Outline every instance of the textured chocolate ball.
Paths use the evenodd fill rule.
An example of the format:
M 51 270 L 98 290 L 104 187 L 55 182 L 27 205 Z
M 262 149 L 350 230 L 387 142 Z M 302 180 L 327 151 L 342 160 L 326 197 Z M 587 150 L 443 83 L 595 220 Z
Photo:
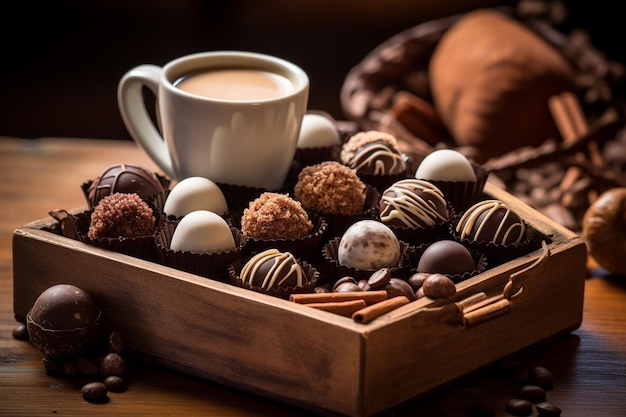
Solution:
M 147 203 L 136 194 L 116 193 L 105 197 L 97 204 L 91 216 L 88 233 L 89 239 L 150 236 L 155 232 L 156 226 L 156 220 L 152 210 Z
M 120 164 L 111 166 L 101 173 L 96 180 L 92 182 L 88 189 L 88 200 L 91 207 L 95 207 L 102 198 L 117 193 L 136 193 L 143 199 L 147 201 L 151 200 L 159 196 L 164 197 L 165 191 L 161 183 L 155 174 L 139 166 L 127 164 Z
M 301 266 L 293 255 L 288 252 L 281 252 L 275 249 L 269 249 L 252 257 L 243 267 L 240 273 L 240 277 L 241 281 L 249 285 L 255 286 L 267 290 L 274 289 L 280 287 L 284 288 L 291 287 L 301 287 L 307 283 L 307 278 Z
M 442 192 L 434 185 L 426 181 L 414 179 L 406 179 L 395 183 L 384 191 L 379 204 L 380 218 L 383 223 L 390 226 L 417 228 L 433 227 L 443 223 L 448 219 L 447 203 Z
M 244 235 L 257 239 L 263 240 L 284 239 L 297 239 L 302 238 L 310 234 L 313 228 L 313 224 L 299 201 L 292 199 L 289 195 L 269 192 L 265 192 L 256 199 L 250 202 L 248 208 L 244 209 L 243 215 L 241 219 L 241 230 Z
M 31 341 L 42 353 L 45 358 L 54 359 L 68 358 L 82 353 L 93 346 L 97 341 L 100 335 L 100 324 L 101 310 L 87 293 L 78 287 L 67 284 L 59 284 L 51 287 L 42 292 L 33 305 L 27 316 L 27 325 Z
M 399 241 L 391 229 L 382 223 L 374 220 L 361 220 L 351 225 L 342 236 L 340 240 L 337 252 L 338 261 L 340 265 L 361 270 L 388 268 L 397 267 L 400 260 L 401 254 L 401 249 Z
M 473 242 L 492 242 L 496 244 L 514 244 L 522 242 L 525 238 L 526 234 L 526 227 L 520 216 L 506 204 L 498 200 L 485 200 L 474 205 L 467 210 L 460 219 L 456 227 L 456 231 L 461 239 L 467 239 Z
M 421 272 L 434 274 L 437 273 L 447 275 L 461 275 L 475 270 L 475 264 L 473 258 L 468 249 L 458 242 L 450 240 L 440 240 L 430 245 L 423 253 L 418 263 L 417 272 Z

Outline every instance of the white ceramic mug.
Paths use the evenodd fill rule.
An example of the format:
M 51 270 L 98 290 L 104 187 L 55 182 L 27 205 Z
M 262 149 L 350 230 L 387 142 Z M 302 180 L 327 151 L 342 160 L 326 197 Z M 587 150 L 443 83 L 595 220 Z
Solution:
M 302 120 L 307 108 L 309 81 L 305 72 L 294 64 L 278 58 L 256 53 L 232 51 L 216 51 L 185 56 L 172 61 L 162 67 L 151 65 L 139 65 L 123 75 L 118 87 L 118 103 L 123 120 L 131 136 L 166 174 L 176 180 L 194 176 L 205 177 L 215 182 L 264 188 L 271 190 L 279 189 L 286 179 L 295 151 Z M 188 92 L 176 86 L 180 79 L 197 73 L 233 69 L 269 73 L 284 77 L 289 83 L 287 90 L 269 98 L 216 98 Z M 146 109 L 142 91 L 144 86 L 148 87 L 157 97 L 157 118 L 160 128 L 155 126 Z M 241 94 L 245 95 L 245 85 Z

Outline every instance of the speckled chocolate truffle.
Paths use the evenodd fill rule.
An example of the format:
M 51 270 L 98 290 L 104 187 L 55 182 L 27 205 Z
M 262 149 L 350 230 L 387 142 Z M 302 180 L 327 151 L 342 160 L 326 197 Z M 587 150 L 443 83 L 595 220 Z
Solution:
M 92 214 L 88 234 L 89 239 L 106 238 L 131 237 L 149 236 L 153 234 L 155 230 L 155 219 L 152 209 L 136 194 L 115 193 L 102 199 L 95 208 Z
M 307 213 L 302 207 L 301 203 L 289 197 L 288 195 L 269 192 L 265 192 L 256 199 L 249 203 L 249 207 L 244 210 L 241 220 L 241 229 L 244 235 L 261 240 L 286 239 L 299 239 L 311 233 L 313 225 Z
M 252 257 L 243 267 L 240 273 L 240 280 L 246 284 L 266 290 L 275 289 L 279 287 L 302 287 L 308 282 L 306 275 L 295 257 L 289 252 L 281 252 L 275 249 L 269 249 Z
M 165 191 L 161 183 L 155 174 L 139 166 L 127 164 L 120 164 L 111 166 L 101 173 L 96 180 L 91 183 L 87 191 L 87 197 L 91 208 L 95 207 L 102 198 L 117 193 L 136 193 L 143 199 L 147 201 L 159 197 L 164 199 Z
M 380 216 L 381 221 L 387 225 L 392 226 L 414 228 L 424 228 L 433 227 L 447 221 L 448 217 L 447 204 L 442 192 L 434 185 L 426 181 L 414 179 L 405 179 L 397 182 L 384 191 L 379 204 Z
M 338 261 L 340 265 L 361 270 L 387 268 L 396 267 L 400 261 L 401 253 L 401 249 L 399 241 L 391 229 L 382 223 L 374 220 L 361 220 L 350 226 L 342 236 L 338 246 L 337 255 Z
M 67 284 L 57 284 L 43 291 L 33 305 L 27 316 L 27 326 L 31 342 L 39 349 L 46 358 L 54 359 L 65 358 L 80 354 L 94 345 L 100 335 L 100 324 L 101 310 L 87 293 L 78 287 Z
M 467 239 L 473 242 L 492 242 L 496 244 L 514 244 L 522 242 L 525 238 L 526 234 L 526 227 L 520 216 L 507 205 L 499 200 L 485 200 L 474 205 L 467 210 L 460 219 L 456 227 L 456 231 L 459 235 L 460 239 Z
M 458 242 L 450 240 L 440 240 L 430 245 L 423 253 L 418 263 L 417 272 L 422 273 L 438 273 L 446 275 L 461 275 L 471 272 L 475 270 L 475 264 L 472 256 L 468 249 Z
M 298 176 L 298 181 L 294 189 L 295 198 L 302 203 L 302 206 L 310 210 L 320 213 L 340 214 L 347 215 L 359 213 L 363 210 L 365 202 L 365 185 L 358 177 L 355 171 L 335 161 L 327 161 L 320 164 L 305 167 Z

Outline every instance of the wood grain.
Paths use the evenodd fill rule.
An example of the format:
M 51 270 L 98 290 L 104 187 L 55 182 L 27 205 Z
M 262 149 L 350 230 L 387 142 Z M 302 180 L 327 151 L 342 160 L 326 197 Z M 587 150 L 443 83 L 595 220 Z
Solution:
M 79 379 L 53 378 L 45 374 L 38 351 L 28 343 L 13 339 L 10 333 L 17 323 L 13 320 L 12 236 L 15 229 L 34 220 L 45 217 L 49 210 L 59 208 L 69 209 L 84 205 L 80 184 L 114 163 L 136 163 L 154 168 L 145 155 L 131 143 L 65 139 L 25 140 L 2 138 L 0 144 L 0 284 L 0 415 L 83 415 L 154 416 L 158 415 L 259 416 L 304 416 L 310 414 L 274 401 L 132 359 L 129 388 L 125 393 L 111 394 L 108 404 L 90 404 L 80 398 L 80 386 L 84 381 Z M 606 276 L 590 261 L 593 275 L 586 280 L 583 325 L 575 332 L 542 343 L 515 357 L 525 364 L 542 364 L 555 374 L 555 388 L 548 393 L 548 399 L 570 416 L 624 416 L 623 400 L 626 396 L 626 318 L 622 311 L 626 305 L 626 280 Z M 436 412 L 454 416 L 466 416 L 472 402 L 481 401 L 494 405 L 497 415 L 505 416 L 504 405 L 515 393 L 518 387 L 511 382 L 509 372 L 504 367 L 505 361 L 485 368 L 396 410 L 397 416 L 418 416 Z M 451 351 L 449 355 L 462 355 L 463 351 Z M 411 355 L 408 347 L 405 354 Z

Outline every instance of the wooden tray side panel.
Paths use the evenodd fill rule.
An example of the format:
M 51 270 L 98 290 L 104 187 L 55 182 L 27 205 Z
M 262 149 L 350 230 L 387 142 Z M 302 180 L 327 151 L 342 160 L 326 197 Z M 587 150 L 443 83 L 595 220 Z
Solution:
M 133 352 L 146 355 L 151 360 L 195 375 L 310 409 L 322 408 L 346 415 L 358 415 L 361 339 L 358 334 L 298 312 L 306 308 L 284 301 L 278 302 L 274 299 L 257 302 L 253 298 L 265 299 L 270 297 L 246 291 L 243 298 L 237 293 L 243 290 L 213 281 L 209 287 L 206 279 L 181 272 L 181 280 L 159 271 L 159 265 L 151 264 L 152 269 L 140 268 L 132 263 L 115 261 L 116 254 L 107 254 L 109 259 L 93 253 L 101 251 L 67 239 L 68 245 L 47 241 L 45 232 L 18 230 L 14 236 L 14 310 L 18 318 L 24 317 L 40 293 L 50 286 L 59 283 L 73 284 L 87 291 L 102 309 L 108 322 L 124 335 L 126 344 Z
M 556 334 L 573 330 L 581 325 L 583 309 L 586 249 L 579 239 L 553 250 L 543 274 L 525 282 L 521 292 L 511 299 L 511 308 L 509 312 L 472 327 L 450 325 L 445 321 L 458 313 L 452 304 L 439 308 L 423 309 L 400 320 L 391 319 L 389 325 L 379 327 L 368 336 L 364 369 L 364 415 L 372 415 L 395 406 L 459 377 Z M 501 292 L 508 277 L 504 274 L 489 280 Z

